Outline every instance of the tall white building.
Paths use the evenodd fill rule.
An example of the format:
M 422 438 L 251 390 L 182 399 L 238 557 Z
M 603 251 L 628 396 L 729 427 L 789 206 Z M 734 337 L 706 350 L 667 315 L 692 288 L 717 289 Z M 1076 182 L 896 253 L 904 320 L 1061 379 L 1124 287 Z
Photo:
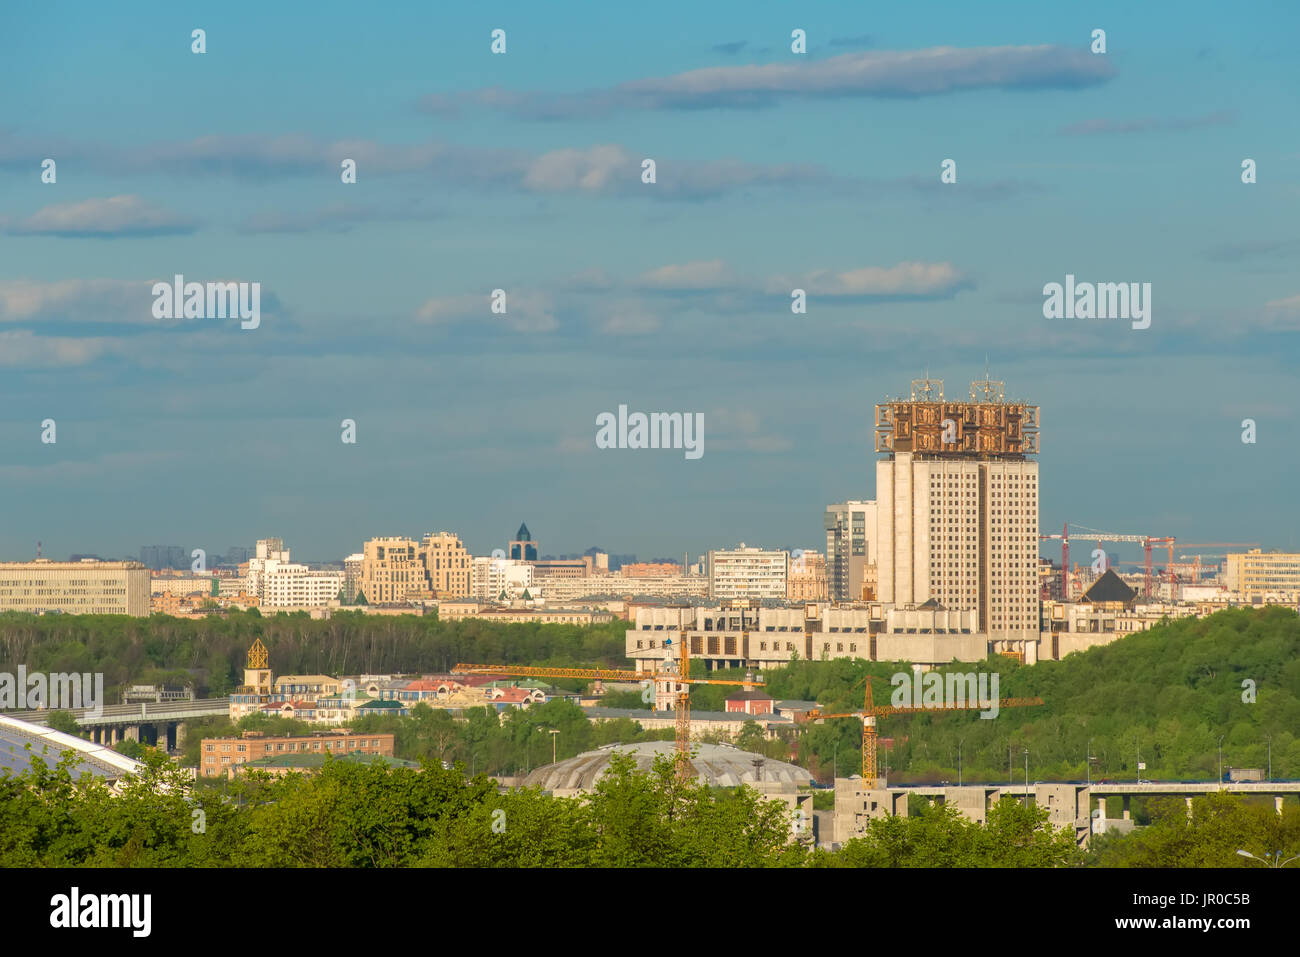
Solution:
M 768 551 L 741 543 L 738 548 L 727 550 L 710 550 L 707 557 L 710 597 L 717 599 L 761 599 L 768 598 L 782 600 L 786 598 L 789 554 L 782 550 Z
M 323 606 L 337 599 L 345 584 L 346 576 L 344 571 L 310 569 L 307 565 L 290 561 L 290 549 L 285 547 L 281 538 L 259 540 L 256 544 L 254 556 L 249 559 L 248 592 L 257 596 L 261 607 Z
M 525 590 L 530 590 L 531 597 L 538 597 L 534 582 L 533 565 L 526 561 L 486 557 L 474 557 L 472 561 L 472 595 L 478 602 L 496 602 L 504 595 L 506 601 L 521 597 Z
M 1037 640 L 1039 632 L 1038 559 L 1038 464 L 1026 457 L 1037 451 L 1037 407 L 1003 401 L 1001 383 L 986 381 L 973 383 L 970 402 L 944 402 L 941 380 L 914 381 L 912 398 L 877 406 L 877 450 L 888 454 L 877 462 L 877 525 L 875 555 L 880 601 L 897 605 L 920 604 L 933 600 L 952 610 L 975 610 L 977 627 L 999 650 L 1024 651 L 1017 643 Z

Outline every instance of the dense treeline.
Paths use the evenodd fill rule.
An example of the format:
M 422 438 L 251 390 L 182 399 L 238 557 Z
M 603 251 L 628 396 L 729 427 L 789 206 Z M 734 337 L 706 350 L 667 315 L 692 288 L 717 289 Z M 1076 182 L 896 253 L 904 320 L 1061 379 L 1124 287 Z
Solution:
M 1045 812 L 1006 801 L 991 812 L 988 827 L 961 821 L 951 810 L 935 809 L 914 817 L 873 822 L 866 836 L 833 853 L 787 841 L 792 822 L 784 803 L 764 799 L 751 789 L 722 790 L 677 780 L 670 759 L 661 759 L 650 772 L 637 771 L 631 759 L 617 754 L 587 801 L 553 798 L 533 789 L 502 793 L 486 778 L 428 764 L 420 771 L 328 760 L 320 774 L 272 779 L 254 773 L 222 788 L 191 792 L 180 769 L 151 754 L 149 768 L 115 796 L 90 776 L 75 781 L 64 761 L 50 768 L 40 756 L 21 774 L 0 776 L 0 866 L 175 867 L 392 867 L 425 866 L 557 867 L 970 866 L 1046 867 L 1076 864 L 1082 859 L 1069 833 L 1048 827 Z
M 257 636 L 267 645 L 274 674 L 374 674 L 446 671 L 459 661 L 512 664 L 590 665 L 627 668 L 624 650 L 627 622 L 587 626 L 557 624 L 505 623 L 473 619 L 445 623 L 432 616 L 381 616 L 342 612 L 326 620 L 313 620 L 306 614 L 263 616 L 252 610 L 190 620 L 160 615 L 145 617 L 0 614 L 0 671 L 14 672 L 20 663 L 33 672 L 103 672 L 107 694 L 114 699 L 129 683 L 195 680 L 198 696 L 222 697 L 241 684 L 248 649 Z
M 893 783 L 1024 780 L 1027 749 L 1031 780 L 1086 780 L 1090 769 L 1093 780 L 1136 778 L 1140 759 L 1146 779 L 1213 779 L 1218 773 L 1220 735 L 1224 767 L 1270 767 L 1274 778 L 1300 778 L 1300 618 L 1284 608 L 1229 609 L 1203 619 L 1182 619 L 1062 660 L 1023 666 L 1005 658 L 949 666 L 941 671 L 997 671 L 1000 697 L 1043 697 L 1045 706 L 1003 710 L 990 721 L 973 711 L 884 717 L 880 722 L 879 768 Z M 26 616 L 0 614 L 0 670 L 13 670 L 19 662 L 36 671 L 105 671 L 107 687 L 187 668 L 202 676 L 200 694 L 222 695 L 239 682 L 248 645 L 259 634 L 268 644 L 275 673 L 437 671 L 459 661 L 628 667 L 623 653 L 626 622 L 586 627 L 343 615 L 322 622 L 299 616 L 232 615 L 192 621 L 164 617 Z M 765 672 L 765 689 L 777 699 L 817 700 L 829 711 L 851 711 L 862 706 L 864 675 L 872 674 L 876 705 L 890 702 L 890 675 L 907 670 L 906 664 L 805 660 Z M 861 760 L 861 725 L 852 719 L 838 719 L 802 729 L 794 741 L 746 741 L 771 757 L 795 758 L 821 781 L 856 772 Z M 504 773 L 539 762 L 531 735 L 521 740 L 458 740 L 453 756 L 490 773 Z M 696 710 L 720 710 L 731 687 L 693 686 L 692 703 Z M 585 738 L 577 719 L 567 719 L 559 741 L 560 755 L 576 754 Z M 633 692 L 609 700 L 624 707 L 640 699 Z M 582 684 L 557 679 L 552 683 L 574 689 Z M 714 676 L 744 677 L 735 671 Z

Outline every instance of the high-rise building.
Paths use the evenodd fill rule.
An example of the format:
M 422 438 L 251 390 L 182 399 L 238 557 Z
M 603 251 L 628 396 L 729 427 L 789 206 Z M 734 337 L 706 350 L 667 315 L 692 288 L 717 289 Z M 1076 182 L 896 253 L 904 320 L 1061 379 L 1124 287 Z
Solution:
M 771 599 L 784 600 L 786 596 L 789 553 L 782 550 L 765 550 L 740 543 L 739 548 L 727 550 L 710 550 L 707 556 L 710 597 L 721 600 L 742 599 Z
M 864 594 L 864 587 L 869 581 L 874 585 L 874 576 L 869 573 L 869 566 L 874 565 L 875 555 L 869 554 L 875 546 L 876 524 L 876 503 L 872 501 L 848 501 L 827 506 L 824 518 L 826 537 L 825 573 L 830 597 L 837 601 L 855 601 L 870 598 L 872 594 Z
M 978 631 L 986 634 L 996 650 L 1024 651 L 1022 643 L 1039 638 L 1038 540 L 1038 463 L 1027 458 L 1038 451 L 1038 407 L 1004 400 L 1002 383 L 986 379 L 972 384 L 969 402 L 946 402 L 941 380 L 914 380 L 910 399 L 876 405 L 876 451 L 886 455 L 877 464 L 877 521 L 875 554 L 879 600 L 901 606 L 936 601 L 949 610 L 975 610 Z
M 472 561 L 472 597 L 481 602 L 494 602 L 502 600 L 511 600 L 521 597 L 525 591 L 534 588 L 533 567 L 531 563 L 491 557 L 474 557 Z
M 364 553 L 355 553 L 346 557 L 344 561 L 345 582 L 344 587 L 345 600 L 349 603 L 355 602 L 358 592 Z

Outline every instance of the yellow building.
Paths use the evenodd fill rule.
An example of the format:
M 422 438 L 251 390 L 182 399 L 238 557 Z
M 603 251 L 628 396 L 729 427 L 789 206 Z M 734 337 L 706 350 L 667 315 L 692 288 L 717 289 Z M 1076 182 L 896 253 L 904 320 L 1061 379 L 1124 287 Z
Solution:
M 0 562 L 0 612 L 11 611 L 35 613 L 61 612 L 68 614 L 118 614 L 144 617 L 151 612 L 150 571 L 142 564 L 134 561 L 110 562 L 86 559 L 76 562 L 56 562 L 45 558 L 28 562 Z
M 471 566 L 469 553 L 454 533 L 440 532 L 426 535 L 419 544 L 413 539 L 398 537 L 377 538 L 367 541 L 364 545 L 357 584 L 358 590 L 370 605 L 397 603 L 441 597 L 460 598 L 471 594 Z
M 1258 548 L 1245 553 L 1231 553 L 1227 555 L 1225 581 L 1230 592 L 1246 603 L 1280 602 L 1291 603 L 1300 600 L 1300 553 L 1264 552 Z

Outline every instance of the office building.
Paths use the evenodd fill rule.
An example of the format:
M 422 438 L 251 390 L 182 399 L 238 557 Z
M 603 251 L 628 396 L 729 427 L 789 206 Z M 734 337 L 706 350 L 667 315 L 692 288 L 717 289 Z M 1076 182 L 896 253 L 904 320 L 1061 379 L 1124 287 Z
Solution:
M 1250 604 L 1277 603 L 1291 604 L 1300 601 L 1300 553 L 1264 552 L 1259 548 L 1243 553 L 1229 553 L 1226 557 L 1226 570 L 1224 580 L 1229 592 L 1240 601 Z
M 190 569 L 191 561 L 184 547 L 175 545 L 152 545 L 150 546 L 141 546 L 141 563 L 151 570 L 176 569 Z
M 526 524 L 521 523 L 514 540 L 509 543 L 508 556 L 511 560 L 528 561 L 536 561 L 539 557 L 539 543 L 533 542 Z
M 151 610 L 150 570 L 141 562 L 109 562 L 86 559 L 76 562 L 56 562 L 45 558 L 28 562 L 0 562 L 0 613 L 8 611 L 37 613 L 149 615 Z
M 877 465 L 877 520 L 875 557 L 880 601 L 896 605 L 920 605 L 933 600 L 946 609 L 976 610 L 977 631 L 986 634 L 996 650 L 1025 654 L 1025 643 L 1036 641 L 1039 633 L 1038 528 L 1038 464 L 1027 457 L 1038 451 L 1038 407 L 1004 400 L 1003 383 L 986 380 L 972 383 L 969 402 L 951 402 L 944 399 L 942 379 L 913 380 L 911 398 L 876 405 L 876 451 L 885 454 Z
M 874 546 L 876 530 L 876 503 L 872 501 L 848 501 L 828 506 L 824 518 L 824 527 L 826 534 L 826 577 L 830 597 L 837 601 L 857 601 L 875 597 L 863 589 L 874 577 L 874 555 L 868 554 Z M 870 576 L 868 566 L 873 566 Z

